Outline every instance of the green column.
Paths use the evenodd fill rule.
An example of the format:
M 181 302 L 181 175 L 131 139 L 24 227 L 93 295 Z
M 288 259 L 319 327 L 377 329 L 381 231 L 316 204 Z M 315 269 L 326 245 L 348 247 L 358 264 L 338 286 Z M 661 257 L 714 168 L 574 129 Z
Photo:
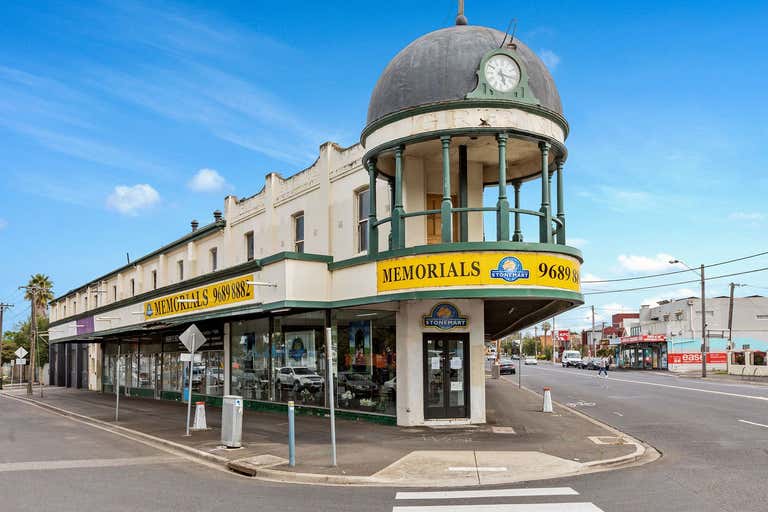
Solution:
M 395 202 L 392 213 L 391 230 L 392 228 L 393 249 L 403 248 L 405 244 L 405 231 L 404 220 L 402 217 L 404 210 L 402 200 L 402 187 L 403 176 L 402 178 L 403 167 L 402 163 L 403 157 L 404 146 L 400 145 L 395 150 Z
M 498 187 L 497 218 L 497 241 L 505 241 L 509 240 L 509 203 L 506 196 L 506 150 L 507 134 L 502 133 L 497 135 L 498 151 L 499 182 Z
M 511 241 L 519 242 L 523 242 L 523 236 L 521 230 L 521 216 L 519 212 L 520 211 L 515 211 L 514 216 L 514 233 Z M 520 197 L 521 181 L 516 181 L 513 183 L 514 187 L 514 209 L 519 210 L 520 208 Z
M 450 136 L 443 136 L 440 138 L 442 146 L 442 163 L 443 195 L 441 205 L 441 239 L 442 243 L 452 243 L 452 207 L 450 181 Z
M 562 222 L 561 226 L 559 226 L 557 234 L 557 244 L 566 245 L 565 215 L 564 210 L 564 200 L 563 177 L 563 159 L 558 159 L 556 164 L 557 166 L 557 218 Z
M 539 146 L 541 154 L 541 166 L 542 196 L 540 212 L 543 214 L 540 218 L 540 243 L 552 243 L 552 237 L 551 212 L 549 201 L 549 181 L 548 160 L 550 144 L 546 142 L 540 142 Z
M 459 207 L 465 208 L 468 207 L 468 168 L 467 145 L 459 145 Z M 464 242 L 468 242 L 468 212 L 459 212 L 459 241 Z
M 371 158 L 367 163 L 369 178 L 369 197 L 368 232 L 368 255 L 374 258 L 378 252 L 378 228 L 376 224 L 377 220 L 377 210 L 376 205 L 377 201 L 376 190 L 377 177 L 376 160 Z

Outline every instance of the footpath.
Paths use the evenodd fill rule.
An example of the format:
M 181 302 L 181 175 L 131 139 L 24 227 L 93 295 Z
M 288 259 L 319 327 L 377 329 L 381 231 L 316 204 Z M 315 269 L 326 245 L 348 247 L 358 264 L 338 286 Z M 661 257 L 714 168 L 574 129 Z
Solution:
M 245 410 L 243 420 L 243 448 L 228 449 L 220 444 L 221 409 L 206 407 L 208 431 L 193 431 L 191 437 L 185 437 L 186 405 L 177 402 L 121 397 L 119 422 L 114 421 L 115 396 L 111 394 L 55 387 L 45 389 L 41 399 L 38 388 L 30 398 L 23 389 L 0 391 L 0 399 L 22 400 L 107 430 L 168 449 L 257 478 L 286 482 L 324 484 L 432 487 L 501 484 L 560 477 L 619 468 L 650 462 L 660 456 L 655 450 L 641 442 L 557 403 L 553 414 L 543 413 L 541 396 L 502 380 L 488 380 L 486 385 L 487 425 L 397 427 L 344 419 L 336 420 L 337 467 L 330 466 L 330 430 L 328 417 L 296 416 L 296 466 L 288 466 L 287 414 Z

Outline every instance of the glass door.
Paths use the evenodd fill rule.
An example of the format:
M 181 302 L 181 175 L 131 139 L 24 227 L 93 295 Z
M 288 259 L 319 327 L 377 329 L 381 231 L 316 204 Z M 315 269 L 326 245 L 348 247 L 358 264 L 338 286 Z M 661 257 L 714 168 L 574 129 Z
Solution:
M 424 403 L 425 419 L 458 418 L 467 418 L 469 414 L 469 402 L 468 385 L 469 380 L 468 367 L 469 338 L 467 334 L 425 334 L 423 339 L 424 359 Z

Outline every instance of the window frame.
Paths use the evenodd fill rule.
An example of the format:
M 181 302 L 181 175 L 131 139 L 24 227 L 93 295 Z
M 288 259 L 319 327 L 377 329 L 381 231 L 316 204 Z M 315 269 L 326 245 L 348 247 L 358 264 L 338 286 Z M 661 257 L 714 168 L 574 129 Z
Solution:
M 255 235 L 253 230 L 252 230 L 245 233 L 244 236 L 245 249 L 246 261 L 253 261 L 255 258 Z
M 151 271 L 152 282 L 153 286 L 153 290 L 156 290 L 158 286 L 157 270 L 156 269 Z
M 184 280 L 184 261 L 185 260 L 181 259 L 177 261 L 177 273 L 178 281 L 180 282 Z
M 135 296 L 136 289 L 135 284 L 135 278 L 131 278 L 130 281 L 131 297 Z
M 366 193 L 368 197 L 368 205 L 370 209 L 370 186 L 365 186 L 355 190 L 355 212 L 356 222 L 355 245 L 356 253 L 359 254 L 368 252 L 370 246 L 369 233 L 369 212 L 362 211 L 362 199 Z M 365 242 L 363 246 L 363 239 Z M 365 232 L 363 235 L 363 229 Z
M 214 247 L 209 250 L 209 257 L 210 271 L 213 272 L 217 271 L 218 267 L 218 247 Z
M 292 220 L 293 250 L 297 253 L 305 253 L 305 227 L 306 229 L 304 211 L 302 210 L 292 215 Z M 301 238 L 298 237 L 298 232 L 299 224 L 301 227 Z

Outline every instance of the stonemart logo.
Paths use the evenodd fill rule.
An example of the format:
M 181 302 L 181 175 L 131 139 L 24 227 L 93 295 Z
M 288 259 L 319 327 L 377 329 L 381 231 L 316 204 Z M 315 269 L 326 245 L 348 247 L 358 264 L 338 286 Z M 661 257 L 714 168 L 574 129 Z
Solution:
M 432 327 L 444 330 L 449 330 L 458 327 L 466 327 L 468 323 L 467 317 L 462 317 L 458 309 L 453 304 L 447 303 L 441 303 L 434 306 L 429 315 L 423 316 L 423 323 L 424 327 Z
M 508 282 L 513 282 L 519 279 L 528 279 L 530 275 L 530 272 L 524 268 L 520 260 L 512 256 L 508 256 L 501 259 L 496 269 L 491 269 L 490 274 L 491 278 L 498 279 L 502 279 Z

